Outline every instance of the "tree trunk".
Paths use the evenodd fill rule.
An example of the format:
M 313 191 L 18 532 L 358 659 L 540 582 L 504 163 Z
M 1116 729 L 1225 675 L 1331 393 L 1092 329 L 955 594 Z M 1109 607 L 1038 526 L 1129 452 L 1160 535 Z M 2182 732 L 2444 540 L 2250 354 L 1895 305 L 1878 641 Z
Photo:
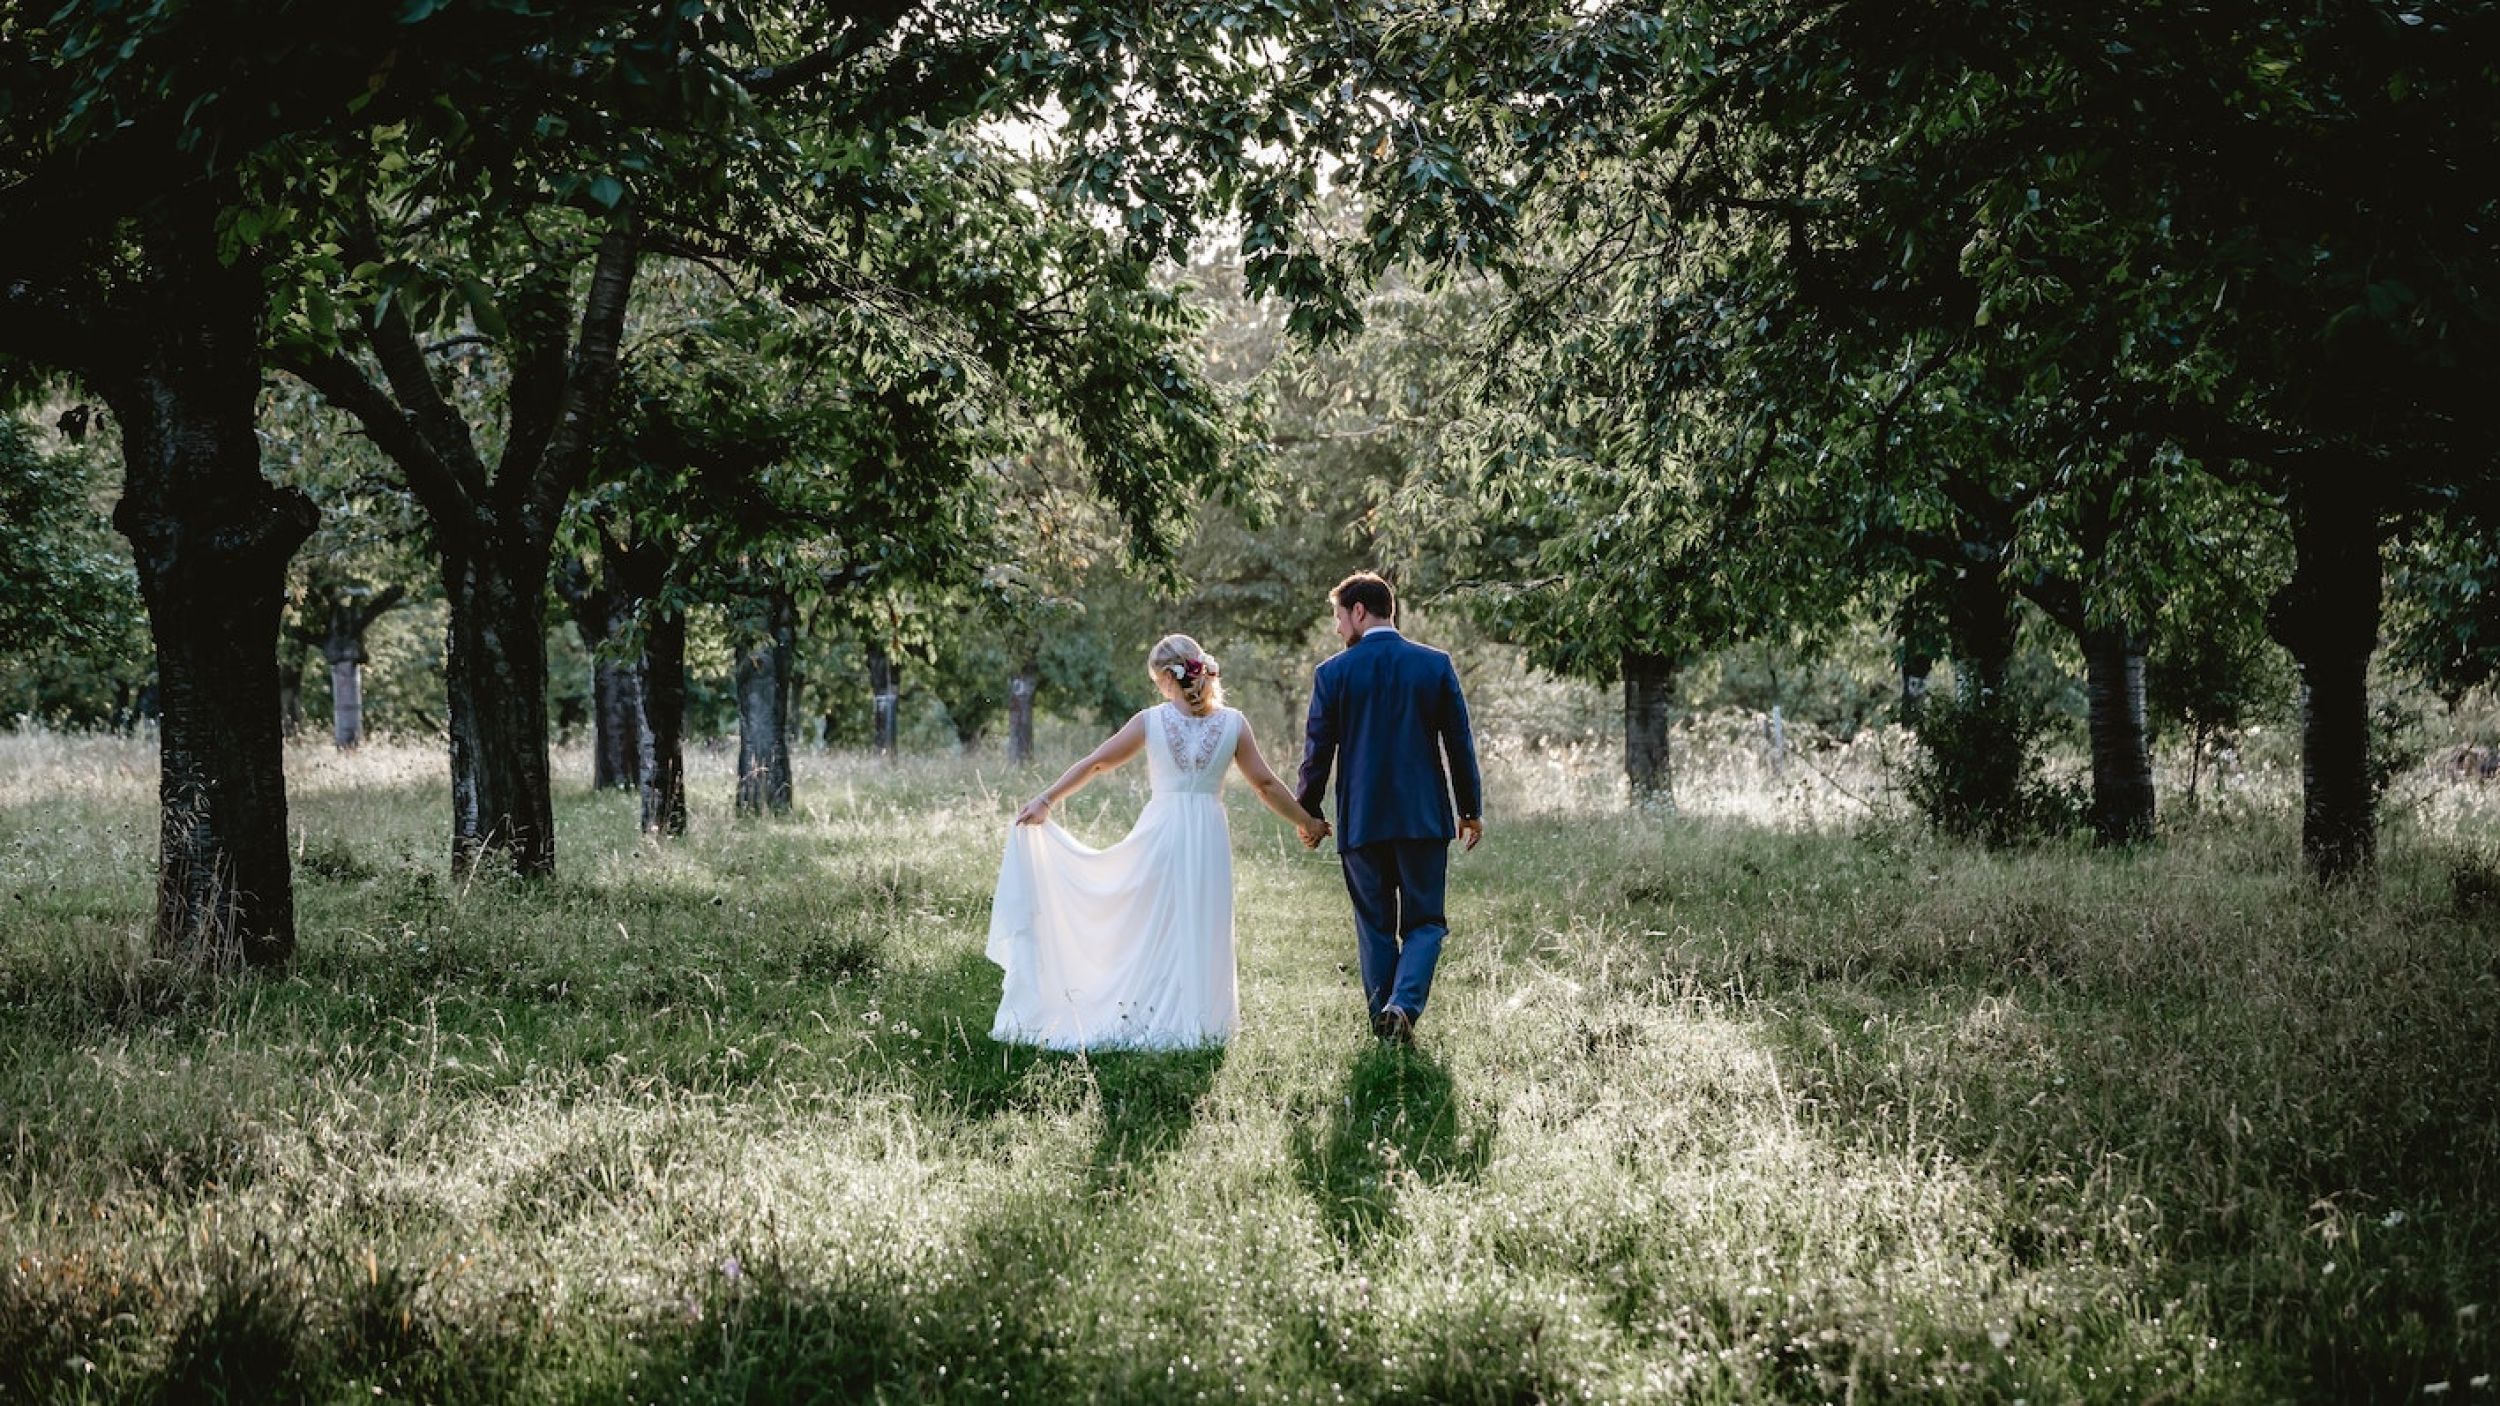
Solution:
M 1621 661 L 1625 726 L 1624 765 L 1633 801 L 1673 806 L 1670 737 L 1676 665 L 1668 655 L 1626 650 Z
M 2016 839 L 2023 825 L 2021 786 L 2027 760 L 2022 721 L 2009 687 L 2018 630 L 2014 596 L 2000 572 L 1971 569 L 1951 585 L 1947 613 L 1957 677 L 1956 720 L 1948 746 L 1955 752 L 1948 765 L 1953 794 L 1944 820 L 1948 829 L 2000 845 Z
M 360 747 L 364 737 L 363 707 L 361 672 L 365 660 L 360 646 L 351 657 L 331 657 L 330 666 L 333 706 L 333 743 L 339 751 L 350 751 Z
M 1941 621 L 1931 585 L 1915 588 L 1902 604 L 1897 615 L 1897 660 L 1902 681 L 1897 716 L 1902 725 L 1915 731 L 1923 717 L 1930 692 L 1933 671 L 1939 651 L 1950 647 L 1950 634 Z
M 1007 746 L 1009 764 L 1019 765 L 1030 763 L 1034 754 L 1034 710 L 1038 689 L 1038 665 L 1028 660 L 1010 682 L 1008 696 L 1009 724 Z
M 1307 717 L 1306 709 L 1307 701 L 1299 690 L 1305 676 L 1280 660 L 1274 673 L 1283 702 L 1283 729 L 1277 734 L 1297 756 L 1305 734 Z
M 649 621 L 640 673 L 642 687 L 640 767 L 643 830 L 647 835 L 684 836 L 688 826 L 683 757 L 683 726 L 686 698 L 684 657 L 687 625 L 681 612 L 661 610 Z
M 594 788 L 602 790 L 639 790 L 642 730 L 641 679 L 637 665 L 631 661 L 602 655 L 593 658 L 594 737 Z
M 593 787 L 598 790 L 634 790 L 639 788 L 641 735 L 640 680 L 635 661 L 627 656 L 623 641 L 631 621 L 631 611 L 612 581 L 591 586 L 588 571 L 577 559 L 568 559 L 556 575 L 557 590 L 571 611 L 579 637 L 592 662 Z
M 868 649 L 868 667 L 873 707 L 873 747 L 878 756 L 891 761 L 896 755 L 898 745 L 899 685 L 893 659 L 884 646 L 873 644 Z
M 789 591 L 775 587 L 751 600 L 742 623 L 745 640 L 737 665 L 740 739 L 736 809 L 740 815 L 787 815 L 793 802 L 790 741 L 796 647 L 796 606 Z
M 286 650 L 278 665 L 278 682 L 281 731 L 285 739 L 292 740 L 300 735 L 304 716 L 302 700 L 303 680 L 303 662 L 298 651 L 291 647 Z
M 2323 883 L 2366 876 L 2374 866 L 2377 791 L 2370 746 L 2367 671 L 2377 645 L 2382 602 L 2381 542 L 2376 506 L 2356 482 L 2296 488 L 2292 505 L 2295 568 L 2292 578 L 2270 604 L 2268 628 L 2293 656 L 2299 669 L 2303 750 L 2303 855 L 2310 872 Z
M 359 747 L 364 739 L 361 669 L 368 658 L 364 642 L 371 625 L 401 600 L 404 591 L 393 585 L 367 599 L 361 587 L 336 591 L 331 595 L 329 621 L 320 645 L 331 674 L 334 745 L 342 752 Z
M 444 577 L 449 613 L 446 677 L 453 799 L 452 867 L 456 876 L 467 877 L 491 854 L 502 855 L 522 877 L 552 875 L 555 860 L 545 688 L 547 671 L 544 642 L 547 553 L 524 548 L 445 554 Z
M 1927 651 L 1913 647 L 1905 642 L 1901 651 L 1901 693 L 1899 705 L 1899 718 L 1903 725 L 1915 729 L 1923 713 L 1935 660 Z
M 356 339 L 383 375 L 377 384 L 365 363 L 342 351 L 282 351 L 288 369 L 359 421 L 422 506 L 443 559 L 450 620 L 445 670 L 453 788 L 453 869 L 465 878 L 491 853 L 507 855 L 517 873 L 535 878 L 553 873 L 554 847 L 549 781 L 544 625 L 555 532 L 565 506 L 583 481 L 609 414 L 624 320 L 641 249 L 638 216 L 621 206 L 600 235 L 584 289 L 579 337 L 570 339 L 537 290 L 512 290 L 530 315 L 514 318 L 500 451 L 492 467 L 480 452 L 475 432 L 433 373 L 416 323 L 386 295 L 356 309 Z M 350 257 L 381 259 L 387 254 L 379 230 L 357 218 L 345 227 Z
M 112 730 L 126 736 L 135 733 L 143 715 L 145 705 L 153 693 L 152 685 L 133 684 L 127 681 L 118 681 L 114 686 L 115 701 L 112 716 Z
M 641 686 L 637 657 L 629 654 L 625 644 L 633 619 L 633 605 L 623 584 L 625 554 L 603 546 L 604 578 L 593 585 L 590 569 L 578 558 L 568 557 L 559 562 L 553 577 L 557 592 L 569 610 L 584 648 L 591 658 L 591 693 L 594 790 L 638 790 L 640 785 L 641 722 Z
M 2122 627 L 2095 627 L 2080 634 L 2084 653 L 2092 775 L 2091 821 L 2098 844 L 2122 845 L 2150 838 L 2154 829 L 2156 803 L 2145 703 L 2145 659 L 2141 642 Z
M 94 378 L 120 425 L 126 479 L 113 521 L 131 543 L 156 655 L 160 726 L 160 859 L 152 935 L 159 951 L 206 964 L 280 965 L 294 952 L 295 936 L 282 755 L 278 649 L 287 562 L 316 524 L 311 500 L 264 479 L 255 423 L 259 387 L 262 292 L 256 267 L 219 261 L 212 203 L 202 199 L 143 230 L 139 297 L 149 318 L 148 334 L 123 363 Z

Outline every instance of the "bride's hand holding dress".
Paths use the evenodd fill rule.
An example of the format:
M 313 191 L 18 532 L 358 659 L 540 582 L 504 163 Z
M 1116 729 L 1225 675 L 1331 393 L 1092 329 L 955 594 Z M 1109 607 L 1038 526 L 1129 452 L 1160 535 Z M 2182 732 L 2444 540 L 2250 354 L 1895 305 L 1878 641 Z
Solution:
M 1265 804 L 1297 827 L 1309 847 L 1329 833 L 1325 823 L 1307 814 L 1266 765 L 1242 713 L 1220 706 L 1198 715 L 1174 699 L 1137 715 L 1019 811 L 1009 835 L 994 901 L 987 952 L 1005 973 L 993 1039 L 1065 1049 L 1197 1047 L 1228 1042 L 1238 1022 L 1230 832 L 1220 797 L 1223 774 L 1237 765 Z M 1148 755 L 1154 793 L 1127 836 L 1105 849 L 1093 849 L 1048 820 L 1054 804 L 1142 751 Z

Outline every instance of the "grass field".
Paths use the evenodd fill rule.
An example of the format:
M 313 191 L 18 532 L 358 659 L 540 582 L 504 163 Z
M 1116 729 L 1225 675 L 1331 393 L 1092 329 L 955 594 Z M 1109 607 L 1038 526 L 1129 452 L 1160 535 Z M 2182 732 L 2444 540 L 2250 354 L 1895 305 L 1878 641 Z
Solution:
M 732 823 L 723 762 L 698 757 L 696 834 L 665 848 L 638 839 L 630 798 L 561 791 L 562 878 L 539 888 L 447 884 L 440 760 L 419 748 L 291 757 L 303 949 L 290 973 L 214 988 L 148 959 L 139 935 L 153 853 L 153 756 L 135 743 L 0 738 L 0 1399 L 1628 1401 L 2500 1401 L 2500 810 L 2472 799 L 2393 826 L 2374 889 L 2321 896 L 2294 876 L 2288 797 L 2250 793 L 2131 856 L 2064 848 L 1993 857 L 1801 801 L 1804 824 L 1753 823 L 1701 796 L 1682 818 L 1620 814 L 1588 775 L 1498 767 L 1488 845 L 1453 864 L 1453 936 L 1417 1053 L 1383 1050 L 1363 1030 L 1338 875 L 1233 788 L 1245 1030 L 1224 1053 L 1080 1058 L 1001 1049 L 984 1038 L 998 983 L 980 950 L 1003 824 L 1038 779 L 968 762 L 809 758 L 793 820 Z M 1072 828 L 1114 837 L 1139 803 L 1133 777 L 1079 798 Z

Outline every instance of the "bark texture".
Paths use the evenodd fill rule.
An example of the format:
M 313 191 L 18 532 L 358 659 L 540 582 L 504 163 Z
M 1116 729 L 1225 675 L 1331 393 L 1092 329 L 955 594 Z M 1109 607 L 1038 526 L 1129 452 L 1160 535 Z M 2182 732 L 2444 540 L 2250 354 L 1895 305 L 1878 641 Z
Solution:
M 333 595 L 327 631 L 321 647 L 331 675 L 334 746 L 343 751 L 359 748 L 365 736 L 361 671 L 368 658 L 365 639 L 373 623 L 401 601 L 404 591 L 394 585 L 367 599 L 348 593 Z
M 2106 845 L 2130 844 L 2150 838 L 2155 828 L 2156 802 L 2145 703 L 2145 656 L 2141 642 L 2122 627 L 2084 629 L 2080 636 L 2084 651 L 2092 779 L 2091 822 L 2097 842 Z
M 868 652 L 868 666 L 873 714 L 873 748 L 878 756 L 891 760 L 898 753 L 899 687 L 898 676 L 892 656 L 883 645 L 870 645 Z
M 1624 767 L 1633 800 L 1672 805 L 1672 777 L 1670 732 L 1676 676 L 1675 660 L 1663 654 L 1627 650 L 1621 661 L 1625 732 Z
M 751 599 L 741 619 L 743 639 L 736 672 L 740 736 L 736 809 L 741 815 L 788 814 L 793 801 L 790 738 L 795 676 L 797 613 L 793 598 L 787 590 L 770 589 Z
M 594 788 L 604 790 L 638 790 L 642 728 L 641 699 L 642 682 L 638 665 L 630 660 L 596 657 L 593 664 L 594 748 Z
M 287 563 L 316 523 L 310 500 L 263 478 L 256 429 L 262 296 L 257 268 L 219 260 L 213 203 L 204 198 L 162 215 L 144 228 L 133 297 L 147 325 L 113 360 L 88 369 L 120 425 L 126 477 L 113 522 L 131 543 L 156 654 L 160 724 L 160 863 L 152 932 L 160 952 L 206 963 L 282 964 L 293 952 L 295 937 L 283 770 L 278 650 Z
M 629 656 L 625 638 L 631 623 L 631 606 L 610 581 L 592 582 L 589 569 L 577 560 L 567 560 L 555 575 L 557 590 L 573 618 L 584 649 L 591 657 L 593 785 L 596 790 L 638 790 L 640 783 L 641 714 L 640 703 L 641 684 L 636 659 Z
M 2376 506 L 2355 475 L 2337 483 L 2303 482 L 2292 496 L 2295 573 L 2269 605 L 2269 630 L 2296 660 L 2301 680 L 2304 863 L 2317 879 L 2329 883 L 2366 876 L 2374 867 L 2378 789 L 2371 755 L 2367 672 L 2377 645 L 2382 605 L 2381 539 Z
M 683 614 L 662 610 L 649 621 L 641 669 L 643 722 L 640 763 L 643 832 L 672 837 L 685 835 L 688 824 L 683 755 L 683 726 L 686 700 L 685 655 L 686 628 Z
M 1037 664 L 1027 661 L 1010 682 L 1008 696 L 1008 726 L 1007 749 L 1009 763 L 1018 765 L 1030 762 L 1034 755 L 1034 710 L 1039 682 Z
M 449 608 L 446 674 L 453 800 L 452 859 L 454 874 L 465 877 L 498 853 L 524 878 L 553 874 L 555 851 L 547 743 L 545 625 L 546 557 L 526 544 L 514 551 L 447 551 L 443 576 Z

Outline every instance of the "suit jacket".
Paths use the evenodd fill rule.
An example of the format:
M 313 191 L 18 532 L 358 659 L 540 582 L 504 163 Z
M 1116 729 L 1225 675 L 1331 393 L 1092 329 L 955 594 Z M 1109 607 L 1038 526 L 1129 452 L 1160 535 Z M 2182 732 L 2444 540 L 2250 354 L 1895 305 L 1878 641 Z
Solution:
M 1305 810 L 1317 815 L 1334 764 L 1338 772 L 1338 844 L 1350 848 L 1388 840 L 1455 838 L 1457 815 L 1481 817 L 1482 789 L 1468 711 L 1450 656 L 1377 628 L 1319 666 L 1315 674 L 1297 797 Z

